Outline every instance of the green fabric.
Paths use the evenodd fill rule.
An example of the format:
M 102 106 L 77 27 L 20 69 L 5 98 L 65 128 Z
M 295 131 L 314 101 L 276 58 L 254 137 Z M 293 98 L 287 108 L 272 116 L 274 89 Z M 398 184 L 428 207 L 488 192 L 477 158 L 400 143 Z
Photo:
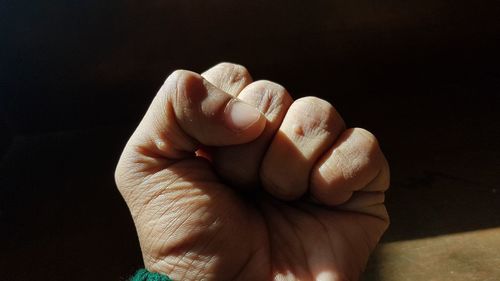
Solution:
M 150 272 L 145 269 L 141 269 L 136 272 L 134 276 L 130 278 L 130 281 L 174 281 L 167 276 L 158 273 L 154 273 Z

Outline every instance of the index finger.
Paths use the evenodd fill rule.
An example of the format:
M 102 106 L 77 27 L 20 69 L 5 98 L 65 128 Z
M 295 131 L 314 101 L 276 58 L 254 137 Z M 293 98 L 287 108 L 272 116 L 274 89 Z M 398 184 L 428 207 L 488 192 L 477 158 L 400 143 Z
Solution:
M 218 64 L 201 74 L 203 78 L 210 82 L 213 85 L 225 92 L 231 95 L 236 97 L 246 86 L 253 82 L 253 80 L 250 74 L 247 69 L 243 66 L 238 64 L 223 62 Z

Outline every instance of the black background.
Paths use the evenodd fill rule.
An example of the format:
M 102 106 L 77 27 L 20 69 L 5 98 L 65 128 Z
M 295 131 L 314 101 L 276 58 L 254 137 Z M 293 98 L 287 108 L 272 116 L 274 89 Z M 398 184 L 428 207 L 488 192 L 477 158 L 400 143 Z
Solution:
M 296 97 L 311 95 L 323 97 L 335 105 L 349 125 L 368 128 L 378 136 L 391 164 L 393 184 L 388 203 L 393 223 L 384 241 L 403 240 L 500 226 L 500 178 L 500 125 L 498 113 L 500 84 L 499 58 L 500 42 L 500 4 L 496 1 L 427 0 L 413 1 L 227 1 L 49 1 L 0 1 L 0 280 L 123 280 L 142 264 L 134 228 L 125 205 L 114 186 L 113 171 L 121 150 L 157 90 L 169 73 L 179 68 L 200 72 L 223 60 L 244 64 L 256 79 L 269 79 L 282 84 Z

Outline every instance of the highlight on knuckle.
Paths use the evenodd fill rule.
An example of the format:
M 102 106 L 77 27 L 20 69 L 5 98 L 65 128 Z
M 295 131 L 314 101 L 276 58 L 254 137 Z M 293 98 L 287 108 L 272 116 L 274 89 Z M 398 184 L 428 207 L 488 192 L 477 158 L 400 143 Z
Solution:
M 300 136 L 314 137 L 328 135 L 344 127 L 343 121 L 338 114 L 333 106 L 328 102 L 316 97 L 305 97 L 297 100 L 293 103 L 290 110 L 292 110 L 296 123 L 294 126 L 296 134 Z
M 226 62 L 222 62 L 217 65 L 216 68 L 221 69 L 221 72 L 225 73 L 230 76 L 229 77 L 230 83 L 238 83 L 242 81 L 246 82 L 251 80 L 251 77 L 249 72 L 246 67 L 242 65 Z
M 306 103 L 318 108 L 323 109 L 329 109 L 334 107 L 327 101 L 323 99 L 313 96 L 307 96 L 298 99 L 294 102 L 299 103 Z
M 278 113 L 282 111 L 283 107 L 288 108 L 292 102 L 292 98 L 284 87 L 276 83 L 266 80 L 260 80 L 252 83 L 252 92 L 259 93 L 259 109 L 268 116 L 273 116 Z
M 204 97 L 203 95 L 205 91 L 203 90 L 204 86 L 203 78 L 198 74 L 190 71 L 184 70 L 176 70 L 168 77 L 164 87 L 164 94 L 167 98 L 167 102 L 170 101 L 174 106 L 178 105 L 189 104 L 193 103 Z
M 354 128 L 353 131 L 357 133 L 357 134 L 360 138 L 360 143 L 357 145 L 359 145 L 369 153 L 369 154 L 374 156 L 380 152 L 380 149 L 378 141 L 374 134 L 373 134 L 367 130 L 362 128 Z
M 200 81 L 201 77 L 197 74 L 193 72 L 185 70 L 176 70 L 171 74 L 172 80 L 175 84 L 178 89 L 185 88 L 189 88 L 190 85 L 195 81 Z
M 267 80 L 260 80 L 253 82 L 253 86 L 257 89 L 265 90 L 275 92 L 276 94 L 280 94 L 281 93 L 286 92 L 286 89 L 281 85 L 277 83 Z

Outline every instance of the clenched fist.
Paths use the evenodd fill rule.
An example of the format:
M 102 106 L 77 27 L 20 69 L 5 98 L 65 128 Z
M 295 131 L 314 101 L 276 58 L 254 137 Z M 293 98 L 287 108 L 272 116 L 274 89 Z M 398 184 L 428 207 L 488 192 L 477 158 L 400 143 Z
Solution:
M 180 70 L 170 75 L 154 99 L 140 124 L 127 143 L 117 167 L 115 176 L 118 187 L 126 202 L 134 219 L 146 268 L 150 271 L 166 274 L 176 281 L 195 280 L 353 280 L 357 280 L 364 269 L 369 255 L 390 223 L 384 204 L 384 193 L 389 186 L 389 167 L 374 136 L 366 130 L 357 128 L 347 129 L 341 117 L 330 103 L 316 97 L 306 97 L 293 101 L 283 86 L 267 81 L 253 81 L 246 69 L 238 65 L 222 63 L 201 74 Z

